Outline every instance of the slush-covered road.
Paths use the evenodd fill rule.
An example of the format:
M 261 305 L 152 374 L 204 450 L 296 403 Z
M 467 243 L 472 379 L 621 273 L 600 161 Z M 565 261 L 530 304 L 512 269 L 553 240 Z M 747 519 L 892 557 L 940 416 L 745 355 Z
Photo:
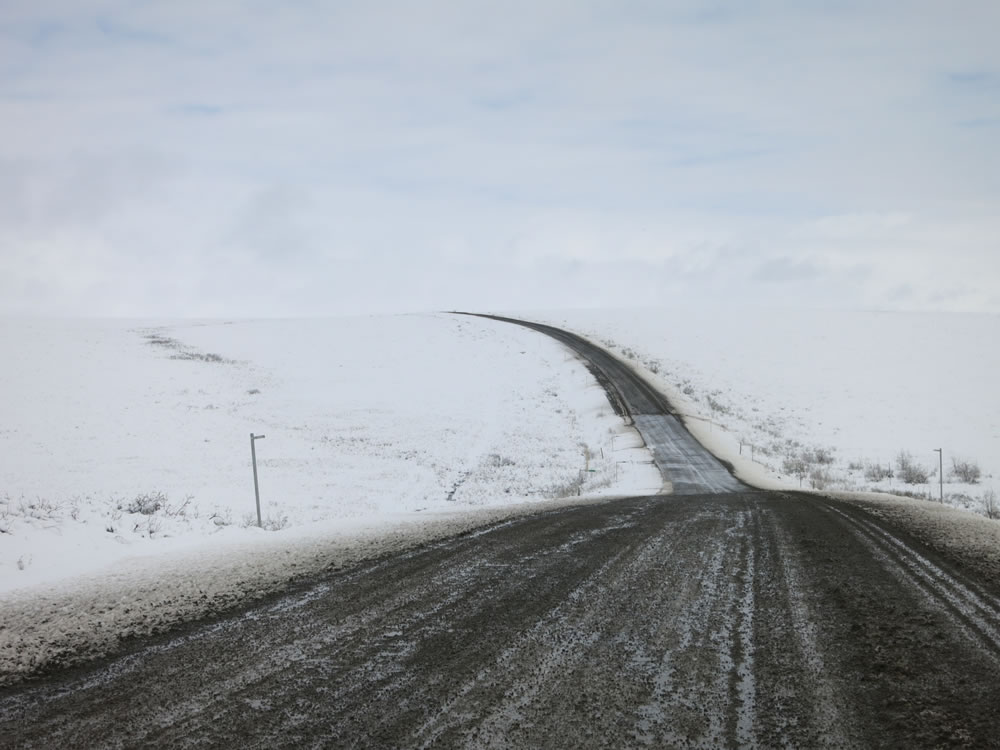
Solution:
M 576 334 L 544 324 L 492 315 L 478 315 L 484 318 L 520 325 L 552 337 L 576 353 L 604 387 L 613 406 L 619 414 L 631 420 L 642 436 L 665 480 L 665 485 L 674 494 L 696 494 L 738 492 L 748 490 L 718 459 L 699 444 L 686 429 L 666 398 L 628 366 L 609 353 Z
M 737 483 L 723 490 L 697 492 L 697 484 L 721 481 L 709 464 L 689 477 L 668 476 L 681 493 L 551 510 L 354 566 L 222 619 L 136 645 L 118 657 L 0 693 L 0 747 L 549 747 L 1000 747 L 1000 599 L 996 582 L 978 579 L 850 504 L 803 495 L 756 492 Z M 624 382 L 615 399 L 637 387 Z
M 851 507 L 804 497 L 749 493 L 648 498 L 569 508 L 511 522 L 358 567 L 243 613 L 148 644 L 128 656 L 0 696 L 0 747 L 546 747 L 993 747 L 1000 746 L 998 600 L 975 583 L 948 572 L 947 563 L 922 554 Z

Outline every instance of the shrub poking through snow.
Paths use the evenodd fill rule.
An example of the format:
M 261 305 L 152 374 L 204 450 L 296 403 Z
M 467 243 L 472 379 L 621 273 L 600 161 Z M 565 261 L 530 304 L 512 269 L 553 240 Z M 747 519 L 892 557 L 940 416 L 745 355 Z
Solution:
M 830 465 L 834 463 L 833 449 L 817 447 L 803 453 L 804 460 L 811 464 Z
M 178 349 L 182 347 L 181 343 L 176 339 L 155 332 L 146 335 L 145 338 L 150 345 L 154 345 L 161 346 L 172 349 Z
M 155 491 L 150 493 L 144 493 L 136 496 L 128 505 L 126 509 L 129 513 L 138 513 L 144 515 L 152 515 L 165 506 L 167 499 L 165 494 L 159 491 Z
M 832 478 L 826 470 L 815 468 L 809 473 L 809 480 L 810 484 L 813 489 L 821 490 L 825 489 L 831 483 Z
M 289 522 L 287 514 L 281 513 L 275 516 L 268 516 L 262 519 L 262 525 L 265 530 L 277 531 L 285 528 L 288 526 Z
M 978 483 L 981 476 L 981 470 L 977 463 L 960 459 L 952 458 L 952 474 L 962 482 L 969 484 L 974 484 Z
M 782 463 L 782 472 L 799 478 L 800 487 L 805 478 L 809 478 L 811 486 L 816 489 L 825 489 L 834 479 L 827 468 L 834 463 L 833 449 L 817 447 L 809 448 L 802 448 L 800 444 L 787 441 L 784 444 L 773 441 L 770 447 L 759 447 L 756 452 L 765 456 L 775 455 L 785 452 L 785 457 Z
M 997 493 L 992 489 L 988 489 L 981 495 L 981 500 L 983 512 L 988 518 L 995 519 L 1000 519 L 1000 499 L 998 499 Z
M 905 484 L 920 484 L 927 483 L 931 475 L 930 471 L 916 463 L 911 454 L 905 451 L 901 451 L 896 458 L 897 471 L 897 475 Z
M 714 414 L 729 415 L 730 411 L 729 407 L 714 397 L 721 394 L 717 391 L 714 393 L 708 395 L 707 400 L 709 406 Z
M 169 337 L 158 330 L 152 330 L 145 335 L 148 344 L 152 345 L 161 346 L 174 352 L 169 358 L 177 360 L 188 360 L 229 364 L 234 364 L 234 361 L 215 353 L 202 352 L 181 342 L 175 338 Z
M 809 475 L 810 468 L 807 462 L 802 457 L 789 457 L 784 459 L 782 466 L 784 472 L 798 478 L 801 486 L 802 481 Z
M 891 465 L 887 464 L 884 466 L 878 463 L 870 463 L 865 465 L 864 470 L 865 479 L 870 482 L 879 482 L 887 479 L 891 479 L 895 476 Z
M 266 515 L 261 520 L 261 529 L 272 531 L 279 531 L 289 526 L 289 520 L 287 514 L 280 513 L 275 516 Z M 242 527 L 248 528 L 257 526 L 257 520 L 254 514 L 247 513 L 243 515 Z

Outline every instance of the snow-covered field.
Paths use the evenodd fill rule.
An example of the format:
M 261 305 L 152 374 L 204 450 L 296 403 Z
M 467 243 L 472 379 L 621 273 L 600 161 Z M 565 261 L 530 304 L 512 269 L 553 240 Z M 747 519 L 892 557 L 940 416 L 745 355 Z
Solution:
M 636 433 L 615 416 L 603 392 L 583 366 L 556 342 L 527 329 L 477 318 L 431 314 L 316 320 L 166 322 L 0 319 L 0 343 L 8 354 L 0 378 L 0 683 L 43 666 L 74 662 L 106 651 L 124 637 L 151 633 L 279 589 L 304 576 L 558 503 L 659 490 L 660 478 Z M 821 312 L 705 312 L 657 310 L 520 314 L 580 331 L 633 363 L 669 394 L 698 438 L 759 486 L 821 487 L 851 493 L 867 489 L 937 495 L 936 447 L 944 450 L 946 499 L 953 505 L 982 512 L 985 498 L 1000 488 L 1000 412 L 993 382 L 1000 367 L 998 316 Z M 945 546 L 976 551 L 993 566 L 1000 524 L 987 521 L 971 525 L 924 502 L 872 496 L 861 502 L 937 544 L 946 525 Z M 264 529 L 256 528 L 249 433 L 266 435 L 257 444 Z M 929 475 L 925 483 L 905 484 L 896 460 L 901 451 Z M 951 470 L 955 458 L 980 468 L 978 482 L 960 482 Z M 877 467 L 893 470 L 893 477 L 873 478 Z
M 589 373 L 557 344 L 529 330 L 475 318 L 437 314 L 310 320 L 182 322 L 7 319 L 0 321 L 0 341 L 11 354 L 0 375 L 0 592 L 120 569 L 125 561 L 254 542 L 267 533 L 256 528 L 248 434 L 267 435 L 257 443 L 264 527 L 290 541 L 297 534 L 356 535 L 475 507 L 495 507 L 554 498 L 653 491 L 658 480 L 632 433 L 616 418 Z M 845 490 L 885 490 L 938 496 L 937 447 L 944 449 L 946 501 L 982 513 L 985 499 L 1000 489 L 1000 410 L 994 382 L 1000 365 L 1000 317 L 991 315 L 913 314 L 819 311 L 676 311 L 663 310 L 523 314 L 580 331 L 631 361 L 668 392 L 700 439 L 757 483 Z M 904 483 L 897 458 L 906 451 L 928 481 Z M 955 459 L 979 468 L 978 482 L 963 482 L 952 470 Z
M 581 311 L 527 315 L 580 332 L 630 361 L 659 385 L 689 418 L 686 423 L 714 452 L 731 460 L 758 484 L 854 491 L 867 490 L 902 492 L 939 498 L 938 447 L 943 450 L 945 501 L 956 506 L 983 513 L 990 497 L 1000 493 L 1000 315 L 764 310 L 665 310 Z M 907 484 L 897 461 L 901 452 L 910 455 L 914 479 L 926 474 L 926 480 Z M 963 481 L 955 472 L 955 460 L 980 472 L 977 482 Z
M 101 656 L 128 636 L 149 634 L 275 592 L 304 577 L 535 510 L 612 495 L 656 493 L 662 482 L 636 432 L 615 415 L 601 389 L 579 361 L 550 339 L 514 325 L 441 314 L 314 320 L 182 322 L 0 319 L 0 343 L 8 354 L 0 378 L 0 685 L 43 668 Z M 256 442 L 264 529 L 257 528 L 250 455 L 250 432 L 266 437 Z
M 198 548 L 247 543 L 268 533 L 257 528 L 250 458 L 249 433 L 266 435 L 256 443 L 264 526 L 290 540 L 300 533 L 342 537 L 464 509 L 584 495 L 654 491 L 659 478 L 639 451 L 622 451 L 635 437 L 614 414 L 589 372 L 553 341 L 514 326 L 445 314 L 338 319 L 175 323 L 6 319 L 0 322 L 0 341 L 9 356 L 0 374 L 0 592 L 88 573 L 108 573 L 132 564 L 137 556 L 188 554 Z M 633 438 L 615 441 L 619 455 L 612 457 L 612 436 L 624 433 Z

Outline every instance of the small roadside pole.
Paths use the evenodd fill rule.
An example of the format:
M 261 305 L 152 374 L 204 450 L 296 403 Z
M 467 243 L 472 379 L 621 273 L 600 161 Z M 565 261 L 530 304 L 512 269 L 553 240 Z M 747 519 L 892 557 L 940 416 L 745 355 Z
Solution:
M 933 450 L 939 453 L 939 481 L 940 493 L 939 498 L 942 505 L 943 503 L 943 457 L 942 448 L 934 449 Z
M 260 501 L 256 459 L 255 448 L 255 441 L 258 439 L 264 439 L 266 435 L 256 435 L 251 432 L 250 437 L 251 450 L 253 473 L 255 496 L 258 527 L 262 527 Z

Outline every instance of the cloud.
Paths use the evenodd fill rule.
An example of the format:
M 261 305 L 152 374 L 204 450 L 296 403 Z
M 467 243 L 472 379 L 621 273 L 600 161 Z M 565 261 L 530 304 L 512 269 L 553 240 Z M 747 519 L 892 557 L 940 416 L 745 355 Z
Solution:
M 198 116 L 213 116 L 221 114 L 225 112 L 224 107 L 205 104 L 191 104 L 180 104 L 169 108 L 168 111 L 181 115 Z
M 0 77 L 0 230 L 0 310 L 180 314 L 243 309 L 248 288 L 261 315 L 448 306 L 452 299 L 498 307 L 659 303 L 668 296 L 706 303 L 785 302 L 831 304 L 997 310 L 1000 158 L 995 90 L 1000 63 L 993 32 L 1000 22 L 996 3 L 968 2 L 961 11 L 919 0 L 902 16 L 893 2 L 811 5 L 775 0 L 746 4 L 568 2 L 347 4 L 219 2 L 134 3 L 120 0 L 46 1 L 0 8 L 0 36 L 8 63 Z
M 983 87 L 981 86 L 996 87 L 1000 82 L 1000 76 L 989 71 L 979 70 L 977 71 L 967 71 L 948 73 L 948 79 L 953 83 L 962 86 L 968 86 Z
M 1000 117 L 985 117 L 968 120 L 964 120 L 958 123 L 960 127 L 973 129 L 982 128 L 993 128 L 1000 127 Z
M 824 235 L 839 238 L 883 236 L 908 225 L 913 221 L 913 216 L 904 211 L 892 211 L 883 213 L 844 214 L 822 217 L 815 222 L 815 227 Z
M 795 260 L 785 257 L 781 257 L 766 261 L 758 266 L 752 277 L 757 280 L 771 283 L 776 282 L 780 283 L 793 282 L 818 278 L 821 274 L 821 269 L 808 260 Z
M 910 284 L 901 284 L 889 290 L 886 296 L 890 302 L 902 302 L 912 299 L 914 295 L 914 290 Z
M 107 16 L 98 16 L 95 21 L 96 28 L 109 40 L 113 43 L 151 44 L 164 45 L 171 44 L 172 40 L 162 33 L 153 30 L 131 27 Z

